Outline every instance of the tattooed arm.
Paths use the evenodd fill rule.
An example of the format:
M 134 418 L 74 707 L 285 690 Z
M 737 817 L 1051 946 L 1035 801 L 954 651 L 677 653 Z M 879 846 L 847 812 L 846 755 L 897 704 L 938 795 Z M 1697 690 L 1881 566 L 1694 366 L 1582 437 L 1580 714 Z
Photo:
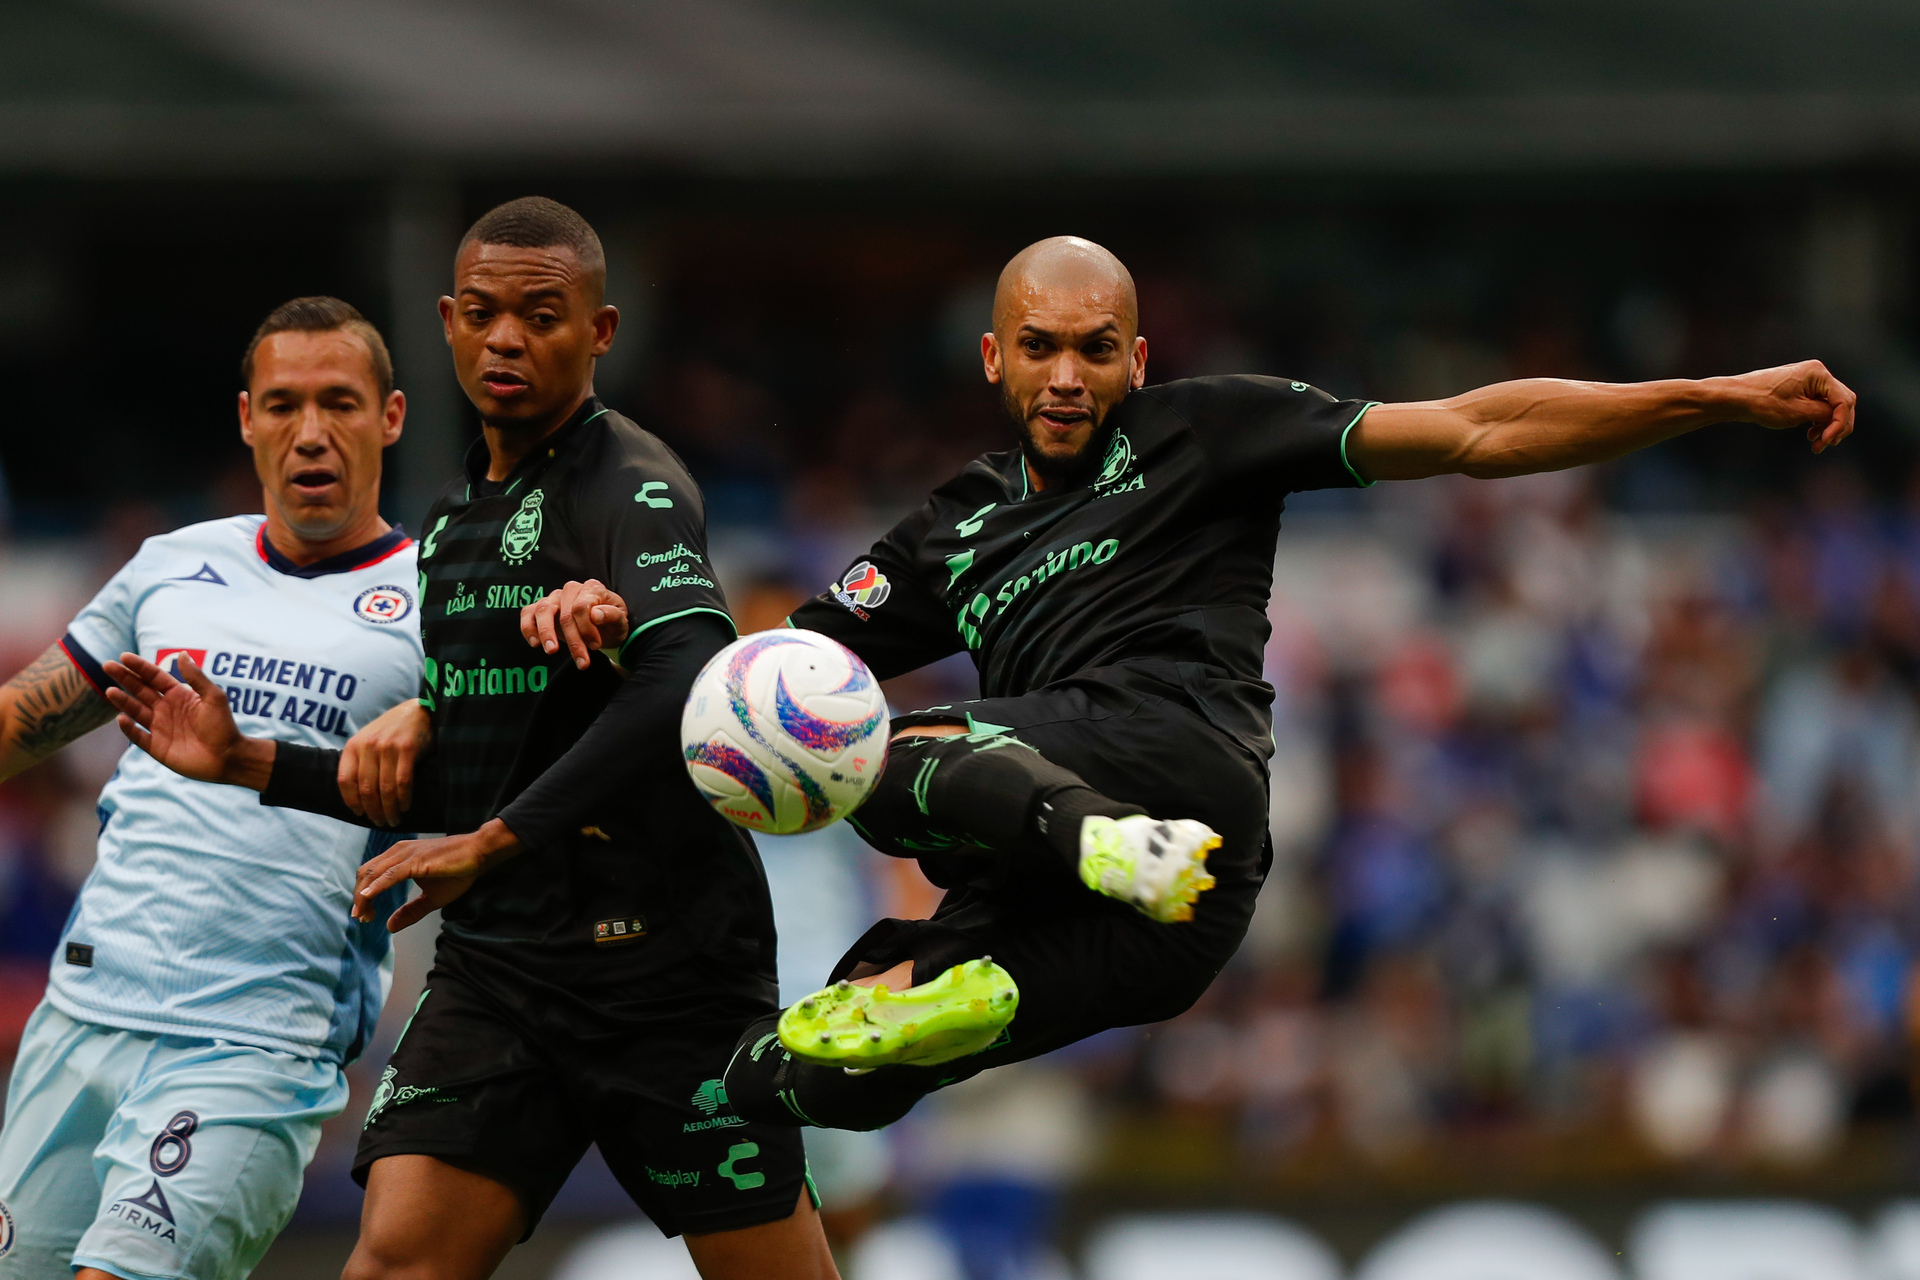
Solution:
M 115 718 L 112 707 L 56 644 L 0 688 L 0 780 L 4 780 L 47 757 L 70 742 Z

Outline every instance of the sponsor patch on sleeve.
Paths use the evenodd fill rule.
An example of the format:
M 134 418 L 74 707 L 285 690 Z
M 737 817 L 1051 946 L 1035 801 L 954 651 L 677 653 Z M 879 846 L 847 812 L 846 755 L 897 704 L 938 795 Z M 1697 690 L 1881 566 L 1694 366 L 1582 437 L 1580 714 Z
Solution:
M 890 594 L 891 586 L 885 575 L 869 561 L 861 561 L 852 566 L 841 582 L 832 585 L 831 594 L 844 606 L 864 620 L 869 616 L 867 611 L 883 604 Z

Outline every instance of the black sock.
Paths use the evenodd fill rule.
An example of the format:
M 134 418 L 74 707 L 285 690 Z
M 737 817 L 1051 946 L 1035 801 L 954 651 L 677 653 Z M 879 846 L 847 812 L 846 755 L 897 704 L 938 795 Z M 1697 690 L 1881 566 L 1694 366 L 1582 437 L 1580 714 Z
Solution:
M 863 1131 L 883 1128 L 902 1118 L 924 1096 L 941 1085 L 943 1077 L 936 1069 L 910 1066 L 884 1066 L 852 1076 L 840 1067 L 807 1063 L 795 1058 L 779 1042 L 776 1030 L 779 1014 L 770 1014 L 750 1025 L 740 1040 L 724 1077 L 729 1103 L 740 1116 L 752 1122 L 789 1127 L 809 1126 Z
M 1120 817 L 1146 812 L 1141 807 L 1114 800 L 1093 789 L 1077 774 L 1050 761 L 1027 745 L 1007 735 L 972 734 L 945 736 L 911 735 L 893 741 L 886 775 L 859 815 L 864 827 L 881 827 L 891 814 L 902 825 L 930 822 L 991 851 L 1015 851 L 1023 847 L 1057 854 L 1077 875 L 1081 819 L 1094 815 Z
M 1098 816 L 1117 818 L 1146 813 L 1146 809 L 1114 800 L 1084 785 L 1057 790 L 1038 802 L 1034 824 L 1050 847 L 1078 873 L 1080 853 L 1080 833 L 1085 817 Z

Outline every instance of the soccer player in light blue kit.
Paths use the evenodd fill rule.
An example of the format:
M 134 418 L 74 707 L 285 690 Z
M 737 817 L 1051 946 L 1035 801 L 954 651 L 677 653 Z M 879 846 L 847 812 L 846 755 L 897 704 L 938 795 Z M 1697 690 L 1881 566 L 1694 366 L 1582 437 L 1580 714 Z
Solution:
M 129 749 L 100 796 L 98 858 L 55 952 L 46 996 L 25 1029 L 0 1128 L 0 1280 L 227 1280 L 248 1275 L 292 1213 L 323 1122 L 343 1110 L 349 1093 L 342 1068 L 363 1049 L 386 994 L 391 965 L 384 919 L 356 925 L 348 913 L 358 864 L 397 838 L 295 810 L 262 806 L 249 790 L 182 780 L 139 749 Z M 422 667 L 414 544 L 377 512 L 382 449 L 401 434 L 404 406 L 381 335 L 352 308 L 333 298 L 301 298 L 280 307 L 263 323 L 245 357 L 238 419 L 264 488 L 266 514 L 211 521 L 148 540 L 39 659 L 0 689 L 0 777 L 10 776 L 112 718 L 102 664 L 131 651 L 178 670 L 191 661 L 221 685 L 243 732 L 331 747 L 417 691 Z

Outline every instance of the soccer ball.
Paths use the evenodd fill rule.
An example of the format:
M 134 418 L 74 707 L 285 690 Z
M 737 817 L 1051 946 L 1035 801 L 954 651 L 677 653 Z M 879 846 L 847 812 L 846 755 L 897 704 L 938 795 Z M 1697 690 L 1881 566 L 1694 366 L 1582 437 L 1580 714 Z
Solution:
M 683 754 L 696 787 L 721 814 L 738 824 L 766 834 L 795 834 L 815 830 L 847 816 L 867 798 L 884 765 L 890 727 L 885 698 L 869 669 L 850 651 L 825 635 L 800 629 L 777 629 L 744 636 L 714 655 L 695 680 L 681 719 Z

